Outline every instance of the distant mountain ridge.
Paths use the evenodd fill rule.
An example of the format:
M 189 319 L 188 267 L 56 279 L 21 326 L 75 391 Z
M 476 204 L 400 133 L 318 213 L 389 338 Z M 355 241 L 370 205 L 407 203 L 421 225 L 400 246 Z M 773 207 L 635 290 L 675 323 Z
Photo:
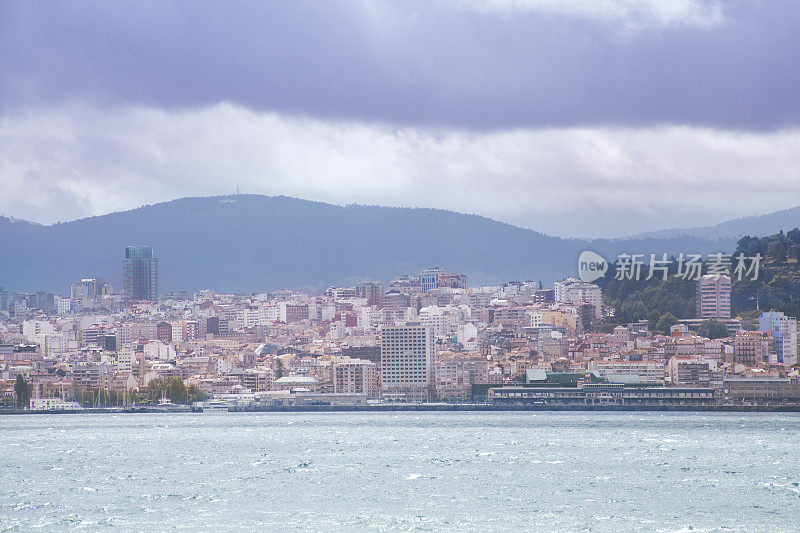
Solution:
M 66 295 L 70 284 L 83 277 L 103 276 L 119 289 L 125 245 L 151 245 L 159 261 L 160 291 L 210 289 L 251 292 L 289 288 L 318 292 L 331 285 L 348 285 L 364 279 L 390 280 L 396 275 L 417 273 L 426 266 L 441 265 L 450 270 L 467 274 L 471 285 L 501 282 L 516 279 L 539 279 L 546 282 L 575 274 L 578 254 L 589 247 L 610 259 L 618 253 L 662 253 L 731 251 L 736 244 L 734 239 L 710 240 L 696 237 L 596 240 L 562 239 L 479 216 L 432 209 L 348 205 L 341 206 L 281 196 L 234 195 L 186 198 L 48 226 L 0 217 L 0 247 L 4 252 L 0 265 L 0 286 L 16 291 L 48 290 Z
M 688 228 L 678 228 L 648 232 L 637 235 L 632 238 L 670 238 L 684 236 L 690 236 L 713 239 L 720 238 L 733 238 L 738 239 L 744 236 L 765 236 L 775 234 L 781 230 L 787 232 L 796 227 L 800 226 L 800 206 L 799 206 L 767 214 L 750 216 L 738 218 L 712 226 Z

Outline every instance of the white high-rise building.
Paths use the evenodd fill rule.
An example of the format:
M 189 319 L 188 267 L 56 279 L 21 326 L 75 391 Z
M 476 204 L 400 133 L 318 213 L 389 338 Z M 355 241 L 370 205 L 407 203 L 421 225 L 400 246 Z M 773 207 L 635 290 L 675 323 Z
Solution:
M 465 323 L 457 326 L 456 330 L 458 342 L 462 344 L 464 350 L 470 351 L 478 348 L 478 328 L 472 323 Z
M 446 322 L 445 309 L 437 306 L 430 306 L 420 309 L 418 315 L 420 324 L 431 328 L 435 337 L 443 335 L 446 333 Z
M 57 359 L 61 354 L 67 350 L 68 346 L 68 340 L 66 336 L 62 331 L 44 335 L 44 359 Z
M 68 298 L 64 298 L 60 296 L 56 296 L 54 299 L 54 305 L 57 315 L 64 315 L 69 313 L 71 309 L 71 300 Z
M 136 363 L 136 354 L 132 347 L 128 347 L 118 352 L 117 359 L 115 366 L 115 371 L 124 374 L 131 374 L 133 368 Z
M 280 318 L 280 313 L 278 307 L 274 305 L 263 305 L 258 307 L 258 324 L 265 325 L 269 323 L 278 321 Z
M 429 397 L 430 388 L 433 382 L 434 336 L 432 328 L 419 325 L 406 325 L 404 326 L 386 326 L 381 329 L 381 375 L 382 391 L 385 396 L 389 395 L 410 401 L 426 401 Z
M 45 340 L 45 336 L 49 334 L 55 333 L 55 329 L 54 325 L 47 321 L 37 320 L 28 320 L 23 322 L 22 329 L 22 334 L 26 337 L 29 342 L 33 342 L 40 345 L 43 345 Z
M 602 292 L 600 287 L 594 284 L 582 281 L 576 278 L 569 278 L 554 283 L 554 293 L 555 301 L 559 303 L 565 303 L 575 305 L 582 303 L 588 303 L 593 306 L 596 320 L 599 320 L 602 316 Z

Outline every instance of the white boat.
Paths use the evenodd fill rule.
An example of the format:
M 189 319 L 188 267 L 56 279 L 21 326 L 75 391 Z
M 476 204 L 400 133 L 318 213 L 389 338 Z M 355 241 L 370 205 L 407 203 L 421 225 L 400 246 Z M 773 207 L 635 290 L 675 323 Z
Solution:
M 67 402 L 60 398 L 40 398 L 32 400 L 32 410 L 47 411 L 45 410 L 56 411 L 74 411 L 84 409 L 81 405 L 75 402 Z
M 203 404 L 201 405 L 203 412 L 210 411 L 229 411 L 229 405 L 227 402 L 219 400 L 208 400 L 201 403 Z
M 156 408 L 161 411 L 172 411 L 179 412 L 186 411 L 190 410 L 190 407 L 183 405 L 179 405 L 175 404 L 164 394 L 159 400 Z

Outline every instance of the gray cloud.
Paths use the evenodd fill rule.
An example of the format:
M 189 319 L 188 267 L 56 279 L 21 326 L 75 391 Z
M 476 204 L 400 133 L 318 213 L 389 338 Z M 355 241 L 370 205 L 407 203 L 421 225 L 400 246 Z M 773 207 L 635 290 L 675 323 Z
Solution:
M 407 1 L 391 3 L 377 1 L 191 2 L 0 2 L 0 113 L 47 104 L 87 102 L 100 106 L 139 105 L 180 110 L 230 101 L 256 110 L 319 117 L 473 129 L 535 128 L 586 125 L 650 126 L 656 124 L 687 124 L 724 128 L 765 130 L 797 125 L 800 117 L 800 70 L 793 67 L 800 39 L 795 23 L 800 17 L 800 4 L 788 0 L 719 2 L 711 0 L 577 0 Z
M 333 121 L 259 112 L 228 103 L 205 108 L 173 111 L 147 107 L 120 106 L 111 110 L 86 106 L 64 106 L 22 113 L 0 119 L 0 175 L 3 181 L 0 213 L 47 222 L 109 212 L 188 195 L 231 194 L 239 186 L 242 192 L 289 195 L 328 202 L 435 207 L 484 215 L 557 235 L 580 236 L 626 235 L 669 226 L 688 227 L 789 207 L 799 198 L 800 129 L 751 133 L 685 126 L 517 129 L 486 132 L 464 129 L 404 127 L 353 121 Z
M 673 226 L 709 225 L 733 217 L 791 207 L 799 199 L 800 75 L 794 55 L 800 47 L 800 3 L 785 0 L 459 0 L 235 2 L 182 1 L 162 2 L 0 2 L 0 213 L 50 223 L 184 196 L 234 192 L 237 182 L 245 192 L 291 195 L 329 202 L 437 207 L 480 214 L 558 235 L 589 236 L 621 235 Z

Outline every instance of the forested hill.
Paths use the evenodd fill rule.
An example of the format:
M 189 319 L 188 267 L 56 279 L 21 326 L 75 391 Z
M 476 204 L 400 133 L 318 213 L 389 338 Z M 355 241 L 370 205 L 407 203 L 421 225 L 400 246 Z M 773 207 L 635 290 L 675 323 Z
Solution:
M 756 317 L 756 305 L 761 311 L 774 309 L 792 316 L 800 316 L 800 229 L 796 228 L 786 233 L 782 232 L 764 237 L 745 236 L 739 240 L 736 247 L 730 252 L 734 258 L 743 253 L 748 258 L 761 253 L 762 259 L 757 280 L 743 279 L 739 282 L 734 275 L 732 290 L 732 312 L 733 316 Z M 643 268 L 640 280 L 615 280 L 615 269 L 611 268 L 600 282 L 603 287 L 605 304 L 614 308 L 615 315 L 611 323 L 624 323 L 647 319 L 655 329 L 663 330 L 678 318 L 695 318 L 695 283 L 676 277 L 677 265 L 673 264 L 666 282 L 656 276 L 647 281 L 648 268 Z
M 620 252 L 645 252 L 714 251 L 732 246 L 734 241 L 711 241 L 700 238 L 644 239 L 586 241 L 553 237 L 479 216 L 442 210 L 351 205 L 341 206 L 280 196 L 235 195 L 199 198 L 185 198 L 132 210 L 47 226 L 0 218 L 0 286 L 15 291 L 47 290 L 64 294 L 72 283 L 83 277 L 104 277 L 119 288 L 125 245 L 151 245 L 159 261 L 160 291 L 211 289 L 250 292 L 288 288 L 317 292 L 331 285 L 344 285 L 367 279 L 390 280 L 396 275 L 418 273 L 421 268 L 436 265 L 467 274 L 471 285 L 494 283 L 517 279 L 534 279 L 549 283 L 576 273 L 577 256 L 588 247 L 610 257 Z

